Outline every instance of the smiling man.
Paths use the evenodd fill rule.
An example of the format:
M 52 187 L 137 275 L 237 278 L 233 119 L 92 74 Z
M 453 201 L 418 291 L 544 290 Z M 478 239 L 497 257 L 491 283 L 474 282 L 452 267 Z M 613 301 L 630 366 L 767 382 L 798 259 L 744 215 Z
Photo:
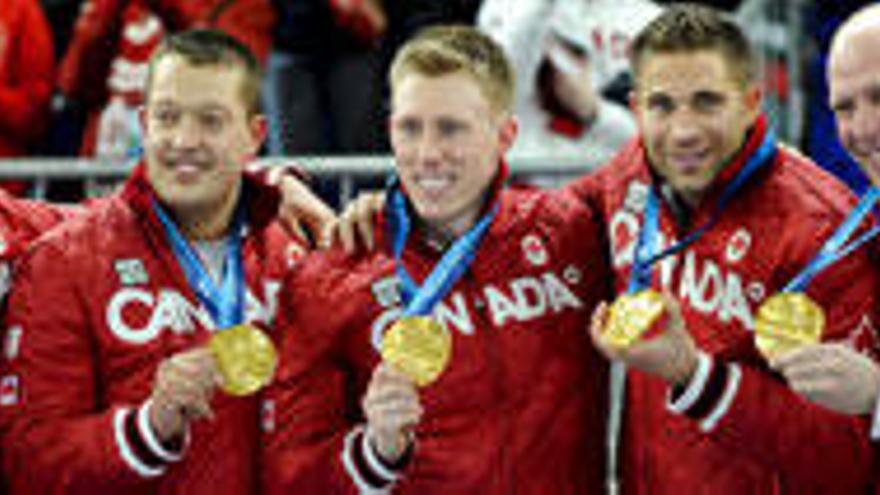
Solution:
M 675 4 L 645 28 L 631 46 L 636 86 L 631 100 L 641 134 L 607 166 L 572 187 L 603 214 L 618 294 L 653 289 L 665 293 L 666 318 L 658 322 L 657 334 L 622 349 L 605 340 L 606 308 L 600 306 L 593 323 L 594 340 L 605 355 L 628 364 L 620 467 L 624 493 L 861 493 L 871 465 L 863 424 L 804 402 L 773 372 L 755 346 L 755 313 L 767 298 L 790 287 L 790 283 L 807 266 L 855 203 L 845 187 L 806 159 L 776 142 L 762 113 L 756 59 L 742 31 L 716 10 L 687 4 Z M 822 340 L 861 339 L 874 311 L 877 279 L 864 251 L 850 255 L 817 275 L 811 283 L 791 289 L 806 292 L 828 315 Z
M 830 52 L 828 77 L 830 92 L 830 106 L 835 112 L 837 128 L 842 144 L 858 163 L 875 188 L 880 187 L 880 52 L 876 49 L 880 41 L 880 6 L 873 4 L 862 9 L 849 18 L 835 34 Z M 880 367 L 870 354 L 861 352 L 852 346 L 838 343 L 805 346 L 779 358 L 774 364 L 797 391 L 810 400 L 841 413 L 856 415 L 871 422 L 871 437 L 875 442 L 880 439 Z
M 504 184 L 507 171 L 503 158 L 516 136 L 517 124 L 512 116 L 513 74 L 500 48 L 485 35 L 469 27 L 438 27 L 423 32 L 400 49 L 391 68 L 392 110 L 390 131 L 399 182 L 387 192 L 388 207 L 379 218 L 378 250 L 349 257 L 340 248 L 304 259 L 284 285 L 278 328 L 286 333 L 281 370 L 274 394 L 275 428 L 267 443 L 268 493 L 383 493 L 416 494 L 483 493 L 490 494 L 531 493 L 576 494 L 603 492 L 605 367 L 584 331 L 590 310 L 606 292 L 607 271 L 592 213 L 566 192 L 508 189 Z M 451 341 L 451 360 L 437 380 L 419 389 L 412 378 L 380 360 L 379 349 L 396 321 L 431 316 L 439 333 Z
M 244 322 L 272 323 L 281 277 L 302 250 L 273 219 L 278 209 L 278 192 L 243 171 L 265 136 L 265 122 L 259 110 L 260 69 L 248 50 L 229 36 L 215 31 L 194 31 L 168 37 L 152 58 L 143 115 L 145 157 L 119 193 L 97 202 L 41 239 L 22 257 L 8 302 L 2 405 L 4 468 L 14 493 L 247 494 L 256 492 L 260 402 L 257 396 L 240 398 L 218 393 L 218 366 L 203 344 L 216 332 Z

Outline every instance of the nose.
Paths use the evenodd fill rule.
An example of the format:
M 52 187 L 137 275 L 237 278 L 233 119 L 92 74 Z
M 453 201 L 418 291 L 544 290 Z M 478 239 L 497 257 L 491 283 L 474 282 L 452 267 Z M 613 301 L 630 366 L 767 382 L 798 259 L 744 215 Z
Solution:
M 178 124 L 171 132 L 171 140 L 175 147 L 182 149 L 194 148 L 198 146 L 202 138 L 202 132 L 198 124 L 194 118 L 187 116 L 183 116 Z
M 698 122 L 696 116 L 690 112 L 685 110 L 679 110 L 669 117 L 669 137 L 672 143 L 678 146 L 686 146 L 694 143 L 698 141 L 700 135 Z
M 428 131 L 422 134 L 417 144 L 417 160 L 420 165 L 430 167 L 434 167 L 440 164 L 441 150 L 441 141 L 435 132 Z

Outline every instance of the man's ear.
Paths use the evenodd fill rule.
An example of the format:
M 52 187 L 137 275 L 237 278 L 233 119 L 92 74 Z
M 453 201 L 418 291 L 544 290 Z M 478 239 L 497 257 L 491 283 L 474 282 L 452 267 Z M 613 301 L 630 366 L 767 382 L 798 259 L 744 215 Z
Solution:
M 261 147 L 267 138 L 268 134 L 268 121 L 265 115 L 258 114 L 249 117 L 249 130 L 252 143 L 251 155 L 255 157 L 258 153 Z
M 514 144 L 518 134 L 519 124 L 517 118 L 512 115 L 505 117 L 498 130 L 499 148 L 499 155 L 504 156 Z

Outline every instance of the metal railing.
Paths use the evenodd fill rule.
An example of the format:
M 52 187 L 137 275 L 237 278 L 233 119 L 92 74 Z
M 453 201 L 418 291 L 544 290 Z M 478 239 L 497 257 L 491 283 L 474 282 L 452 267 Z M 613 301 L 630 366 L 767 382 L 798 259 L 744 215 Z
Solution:
M 99 181 L 107 181 L 127 177 L 136 162 L 75 158 L 50 158 L 30 157 L 0 160 L 0 179 L 33 181 L 34 186 L 31 195 L 36 198 L 45 198 L 49 181 L 82 179 L 88 188 Z M 394 168 L 392 157 L 388 155 L 364 155 L 360 156 L 342 156 L 270 157 L 258 159 L 258 163 L 269 166 L 294 162 L 315 177 L 336 178 L 339 182 L 339 201 L 344 202 L 351 198 L 354 193 L 357 181 L 361 179 L 387 176 Z M 551 181 L 560 182 L 593 169 L 600 164 L 588 159 L 554 159 L 523 157 L 510 160 L 511 172 L 521 176 L 534 176 Z

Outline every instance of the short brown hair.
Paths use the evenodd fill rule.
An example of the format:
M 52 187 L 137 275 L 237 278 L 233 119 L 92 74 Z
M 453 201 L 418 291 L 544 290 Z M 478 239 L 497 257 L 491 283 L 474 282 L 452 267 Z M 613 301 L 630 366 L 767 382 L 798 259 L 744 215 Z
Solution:
M 145 98 L 149 97 L 151 84 L 156 65 L 163 58 L 173 55 L 182 57 L 187 63 L 197 66 L 241 67 L 245 77 L 242 87 L 242 97 L 249 114 L 253 115 L 261 112 L 261 90 L 263 74 L 261 66 L 249 48 L 233 37 L 221 31 L 212 29 L 194 29 L 166 36 L 150 58 L 145 91 Z
M 487 35 L 472 27 L 455 25 L 430 27 L 421 31 L 398 51 L 393 61 L 390 71 L 390 83 L 393 90 L 404 76 L 412 72 L 425 76 L 436 77 L 463 71 L 473 77 L 495 113 L 506 114 L 512 110 L 515 84 L 513 71 L 501 47 Z
M 640 32 L 633 42 L 631 50 L 631 58 L 637 86 L 639 72 L 646 58 L 655 53 L 670 53 L 693 52 L 706 50 L 721 53 L 734 77 L 745 86 L 757 79 L 757 61 L 749 41 L 739 26 L 720 11 L 706 6 L 689 3 L 679 3 L 670 6 Z

